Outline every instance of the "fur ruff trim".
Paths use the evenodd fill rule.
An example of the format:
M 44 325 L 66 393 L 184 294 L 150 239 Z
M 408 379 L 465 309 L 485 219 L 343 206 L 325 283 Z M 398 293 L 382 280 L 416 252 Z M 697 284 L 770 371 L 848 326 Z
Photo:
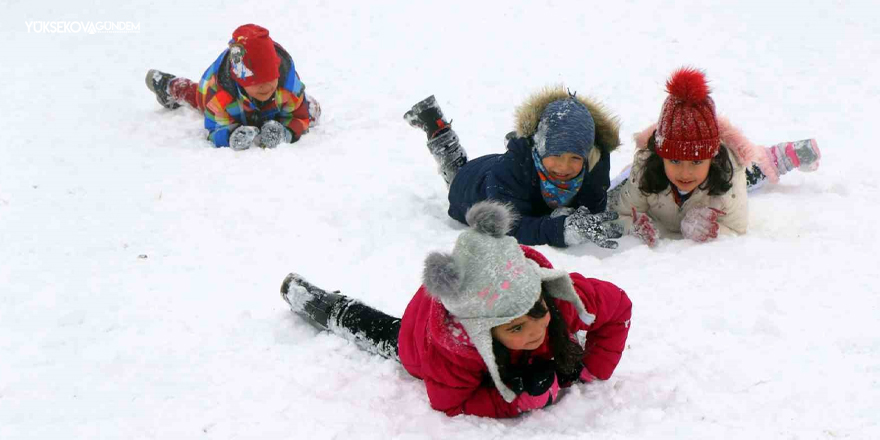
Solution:
M 565 87 L 561 85 L 545 87 L 527 98 L 515 111 L 515 129 L 518 137 L 529 137 L 535 134 L 542 114 L 547 105 L 554 101 L 570 98 L 570 95 Z M 604 152 L 610 153 L 620 145 L 619 131 L 620 127 L 619 117 L 613 116 L 601 102 L 579 95 L 575 98 L 586 106 L 594 120 L 595 128 L 595 145 Z

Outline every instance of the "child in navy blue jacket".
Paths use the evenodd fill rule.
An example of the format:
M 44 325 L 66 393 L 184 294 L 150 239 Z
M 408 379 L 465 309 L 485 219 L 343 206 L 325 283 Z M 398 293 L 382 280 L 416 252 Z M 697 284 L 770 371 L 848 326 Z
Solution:
M 427 144 L 449 188 L 449 216 L 465 224 L 465 214 L 470 207 L 483 200 L 494 200 L 510 205 L 519 217 L 511 233 L 521 244 L 566 247 L 590 241 L 604 248 L 615 248 L 623 230 L 613 221 L 617 219 L 617 212 L 605 212 L 609 184 L 610 154 L 619 144 L 619 123 L 600 103 L 568 93 L 563 87 L 546 88 L 528 98 L 516 111 L 516 131 L 507 135 L 507 151 L 502 154 L 491 154 L 468 161 L 467 156 L 433 96 L 416 104 L 403 117 L 411 125 L 425 131 L 428 137 Z

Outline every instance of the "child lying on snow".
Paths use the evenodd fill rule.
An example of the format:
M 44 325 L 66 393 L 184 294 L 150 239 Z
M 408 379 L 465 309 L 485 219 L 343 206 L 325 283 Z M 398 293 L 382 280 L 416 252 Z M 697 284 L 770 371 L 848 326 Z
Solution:
M 696 69 L 682 68 L 673 73 L 667 84 L 668 96 L 664 102 L 658 122 L 636 135 L 637 150 L 628 177 L 622 185 L 611 189 L 609 197 L 609 209 L 621 214 L 618 222 L 626 232 L 637 236 L 650 246 L 655 246 L 659 236 L 658 224 L 666 231 L 680 233 L 685 237 L 700 242 L 716 238 L 719 233 L 746 233 L 748 217 L 747 190 L 762 186 L 766 181 L 777 182 L 780 176 L 796 168 L 802 171 L 813 171 L 819 167 L 820 152 L 814 139 L 783 143 L 767 148 L 754 145 L 724 118 L 716 118 L 714 101 L 710 97 L 704 74 Z
M 583 97 L 571 95 L 562 87 L 544 89 L 528 98 L 517 110 L 517 131 L 506 136 L 506 151 L 502 154 L 490 154 L 469 161 L 465 152 L 433 96 L 414 105 L 404 116 L 410 125 L 424 130 L 428 137 L 427 146 L 437 162 L 449 189 L 449 216 L 463 223 L 468 209 L 480 201 L 493 200 L 509 204 L 520 217 L 510 232 L 521 244 L 532 245 L 572 246 L 589 241 L 606 248 L 617 248 L 614 239 L 623 236 L 619 225 L 608 222 L 617 218 L 615 212 L 605 212 L 609 185 L 610 154 L 619 144 L 619 123 L 600 103 Z
M 247 24 L 235 29 L 228 46 L 205 72 L 198 84 L 190 80 L 155 70 L 148 70 L 145 80 L 148 88 L 154 92 L 159 103 L 169 109 L 175 109 L 184 103 L 204 113 L 208 138 L 217 147 L 231 147 L 236 150 L 246 149 L 253 145 L 272 149 L 282 142 L 295 143 L 320 117 L 320 108 L 316 100 L 305 92 L 291 57 L 279 44 L 273 42 L 267 30 L 254 24 Z
M 410 302 L 401 319 L 391 317 L 352 298 L 320 289 L 293 273 L 287 276 L 281 287 L 281 295 L 294 312 L 316 327 L 348 338 L 365 350 L 400 361 L 409 373 L 425 382 L 426 391 L 432 408 L 452 416 L 463 414 L 500 418 L 510 417 L 547 406 L 557 401 L 559 389 L 576 383 L 609 378 L 620 361 L 629 330 L 631 303 L 625 292 L 610 283 L 553 268 L 543 255 L 506 235 L 515 220 L 506 206 L 493 202 L 481 202 L 469 209 L 466 218 L 471 227 L 460 235 L 451 254 L 431 253 L 425 263 L 424 282 Z M 581 347 L 574 336 L 577 331 L 588 331 L 585 346 Z

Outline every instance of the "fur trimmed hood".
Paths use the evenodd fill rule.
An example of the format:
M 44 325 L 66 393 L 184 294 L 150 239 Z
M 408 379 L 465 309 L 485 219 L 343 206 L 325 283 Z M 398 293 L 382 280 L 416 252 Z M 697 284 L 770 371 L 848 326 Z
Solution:
M 541 117 L 548 104 L 555 101 L 572 97 L 563 85 L 545 87 L 527 98 L 515 111 L 515 129 L 518 137 L 530 137 L 535 134 Z M 605 106 L 599 102 L 583 96 L 576 96 L 577 100 L 587 107 L 594 121 L 595 127 L 595 144 L 602 152 L 609 153 L 616 149 L 620 144 L 619 130 L 620 126 L 619 119 L 611 114 Z
M 723 145 L 728 148 L 736 159 L 739 165 L 743 167 L 752 162 L 758 162 L 760 166 L 760 162 L 766 158 L 762 147 L 754 144 L 743 134 L 741 130 L 733 125 L 727 118 L 718 116 L 717 120 L 719 131 L 719 136 Z M 649 126 L 643 130 L 633 135 L 637 149 L 646 149 L 648 140 L 657 128 L 656 123 Z

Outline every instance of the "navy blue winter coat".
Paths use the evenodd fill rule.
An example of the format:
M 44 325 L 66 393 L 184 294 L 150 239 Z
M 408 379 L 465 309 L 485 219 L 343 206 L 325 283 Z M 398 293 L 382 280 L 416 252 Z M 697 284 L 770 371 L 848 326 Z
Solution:
M 545 202 L 540 191 L 540 183 L 531 153 L 532 143 L 531 138 L 517 138 L 509 141 L 506 153 L 486 155 L 470 161 L 464 165 L 455 177 L 449 191 L 449 216 L 465 224 L 465 212 L 475 203 L 489 199 L 511 204 L 522 218 L 511 233 L 521 244 L 530 245 L 547 244 L 558 247 L 565 247 L 563 235 L 563 224 L 565 216 L 550 218 L 552 210 Z M 586 206 L 593 213 L 605 211 L 609 181 L 610 154 L 605 152 L 590 172 L 586 173 L 581 187 L 570 207 Z
M 506 153 L 482 156 L 469 161 L 457 173 L 449 189 L 449 216 L 465 224 L 465 212 L 475 203 L 489 199 L 511 204 L 522 218 L 510 233 L 523 245 L 548 245 L 565 248 L 564 233 L 564 223 L 566 216 L 549 217 L 553 210 L 547 205 L 541 194 L 539 181 L 531 151 L 533 143 L 532 137 L 544 107 L 554 100 L 568 98 L 568 93 L 563 89 L 546 91 L 520 107 L 517 116 L 517 137 L 508 141 Z M 595 122 L 596 136 L 594 157 L 587 161 L 591 166 L 585 176 L 582 186 L 569 207 L 574 208 L 585 206 L 594 214 L 606 210 L 608 188 L 610 181 L 610 154 L 619 144 L 618 121 L 606 113 L 601 105 L 585 98 L 578 97 L 589 109 Z

